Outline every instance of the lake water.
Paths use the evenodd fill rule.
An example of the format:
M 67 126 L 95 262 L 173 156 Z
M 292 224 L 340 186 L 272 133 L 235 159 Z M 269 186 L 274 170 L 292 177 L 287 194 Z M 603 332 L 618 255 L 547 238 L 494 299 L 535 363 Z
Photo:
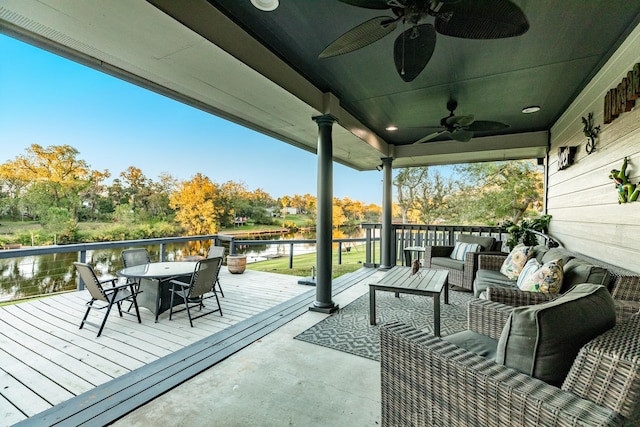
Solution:
M 78 254 L 74 252 L 6 259 L 0 259 L 0 302 L 33 296 L 49 294 L 76 289 L 76 272 L 72 262 L 77 261 Z M 236 246 L 236 253 L 247 254 L 247 263 L 255 262 L 275 257 L 289 255 L 290 245 L 285 240 L 298 239 L 315 239 L 315 232 L 309 233 L 291 233 L 280 235 L 265 236 L 262 240 L 282 240 L 283 244 Z M 87 262 L 93 265 L 98 275 L 115 275 L 116 271 L 123 268 L 120 254 L 124 248 L 87 252 Z M 207 253 L 202 241 L 165 246 L 165 260 L 170 261 L 178 260 L 187 255 Z M 357 229 L 347 233 L 340 231 L 334 232 L 333 238 L 349 238 L 364 237 L 364 230 Z M 315 252 L 315 244 L 294 244 L 294 255 Z M 155 245 L 146 247 L 153 262 L 160 259 L 160 247 Z

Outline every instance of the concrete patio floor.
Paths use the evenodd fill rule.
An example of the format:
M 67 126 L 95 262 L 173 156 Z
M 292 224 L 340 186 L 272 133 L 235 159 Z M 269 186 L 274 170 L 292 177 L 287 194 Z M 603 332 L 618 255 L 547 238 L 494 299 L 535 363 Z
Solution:
M 134 411 L 112 424 L 119 427 L 160 425 L 185 426 L 372 426 L 380 425 L 380 363 L 375 361 L 293 339 L 298 334 L 325 318 L 326 314 L 307 312 L 211 368 Z M 358 283 L 334 297 L 334 301 L 342 307 L 368 291 L 367 283 Z M 378 271 L 371 279 L 382 273 Z

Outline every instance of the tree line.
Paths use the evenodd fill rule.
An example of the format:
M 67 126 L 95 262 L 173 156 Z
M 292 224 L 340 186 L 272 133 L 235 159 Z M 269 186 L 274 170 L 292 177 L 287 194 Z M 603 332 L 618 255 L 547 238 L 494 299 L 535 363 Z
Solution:
M 309 226 L 314 225 L 316 212 L 316 197 L 309 194 L 301 195 L 297 194 L 274 198 L 262 189 L 249 190 L 244 183 L 231 181 L 217 183 L 201 173 L 196 173 L 190 180 L 180 181 L 167 173 L 161 174 L 157 181 L 146 177 L 141 169 L 131 166 L 113 178 L 109 170 L 100 171 L 91 169 L 90 165 L 79 157 L 79 151 L 68 145 L 41 146 L 34 143 L 21 155 L 0 165 L 0 215 L 14 219 L 27 218 L 37 221 L 64 240 L 74 240 L 77 236 L 77 222 L 148 223 L 179 224 L 179 229 L 168 228 L 164 233 L 195 235 L 216 233 L 222 228 L 233 227 L 237 217 L 249 218 L 252 223 L 292 227 L 293 223 L 282 223 L 284 209 L 291 208 L 309 217 Z M 367 221 L 379 221 L 381 208 L 346 198 L 334 200 L 334 225 L 338 226 Z
M 500 225 L 506 222 L 516 224 L 525 218 L 538 216 L 542 213 L 543 187 L 543 171 L 536 160 L 522 160 L 518 161 L 492 162 L 455 165 L 450 176 L 444 176 L 438 171 L 434 171 L 428 167 L 407 168 L 400 170 L 394 180 L 396 191 L 398 210 L 397 215 L 401 216 L 403 222 L 413 222 L 430 224 L 483 225 Z
M 77 222 L 113 222 L 119 224 L 142 224 L 154 228 L 132 236 L 125 226 L 119 239 L 185 235 L 215 234 L 221 229 L 233 227 L 237 217 L 247 218 L 253 223 L 293 228 L 297 225 L 285 222 L 283 213 L 289 207 L 308 217 L 308 226 L 315 225 L 317 198 L 309 194 L 284 196 L 275 199 L 262 189 L 249 190 L 245 183 L 230 181 L 218 183 L 198 172 L 190 180 L 180 181 L 165 172 L 155 181 L 145 176 L 141 169 L 131 166 L 113 178 L 109 170 L 93 170 L 72 146 L 66 145 L 43 147 L 34 143 L 21 155 L 0 165 L 0 216 L 17 219 L 26 217 L 36 221 L 63 240 L 78 241 Z M 445 177 L 438 171 L 425 166 L 398 170 L 393 183 L 396 188 L 396 201 L 393 206 L 394 221 L 434 224 L 481 225 L 498 225 L 504 222 L 517 223 L 523 218 L 537 216 L 542 209 L 543 173 L 535 161 L 517 161 L 456 165 L 451 175 Z M 381 206 L 363 203 L 346 197 L 334 200 L 333 221 L 334 226 L 380 221 Z

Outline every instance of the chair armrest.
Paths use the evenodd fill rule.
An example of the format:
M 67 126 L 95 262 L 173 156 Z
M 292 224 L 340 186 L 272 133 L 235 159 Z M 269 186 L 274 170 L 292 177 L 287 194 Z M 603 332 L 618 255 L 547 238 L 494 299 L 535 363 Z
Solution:
M 468 307 L 468 330 L 470 330 L 497 340 L 499 339 L 507 320 L 513 309 L 513 307 L 498 303 L 480 299 L 476 299 L 469 302 Z
M 551 294 L 539 292 L 522 291 L 522 290 L 514 288 L 490 287 L 486 289 L 486 296 L 487 300 L 515 307 L 538 304 L 552 300 L 560 296 L 560 294 Z
M 403 324 L 394 323 L 381 327 L 381 386 L 382 426 L 419 425 L 491 425 L 602 426 L 620 425 L 624 421 L 616 412 L 504 366 L 469 352 L 452 344 Z
M 640 417 L 640 356 L 640 316 L 636 315 L 628 321 L 619 323 L 613 328 L 592 340 L 582 347 L 572 366 L 570 371 L 563 384 L 562 389 L 616 411 L 626 417 L 625 425 L 639 425 Z
M 478 269 L 488 270 L 499 271 L 505 259 L 507 258 L 508 254 L 504 253 L 486 252 L 479 252 L 477 258 Z
M 640 276 L 622 275 L 617 275 L 613 284 L 612 295 L 614 299 L 619 300 L 640 302 Z
M 463 271 L 462 287 L 469 290 L 473 290 L 473 283 L 475 279 L 476 273 L 478 269 L 478 257 L 481 252 L 470 252 L 465 254 L 464 268 Z
M 188 283 L 173 279 L 172 279 L 168 281 L 171 284 L 172 288 L 177 285 L 178 286 L 182 287 L 184 290 L 184 288 L 188 288 L 190 285 L 190 283 Z
M 431 267 L 431 258 L 436 257 L 449 257 L 453 250 L 455 246 L 426 246 L 424 254 L 424 267 L 429 268 Z

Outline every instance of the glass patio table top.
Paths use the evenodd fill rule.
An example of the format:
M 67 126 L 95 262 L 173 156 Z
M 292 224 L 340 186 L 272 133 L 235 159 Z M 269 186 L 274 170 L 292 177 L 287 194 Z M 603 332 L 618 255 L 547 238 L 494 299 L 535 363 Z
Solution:
M 128 267 L 120 270 L 117 273 L 118 276 L 130 278 L 166 279 L 173 277 L 190 275 L 194 272 L 195 264 L 193 261 L 181 261 L 179 262 L 157 262 Z

